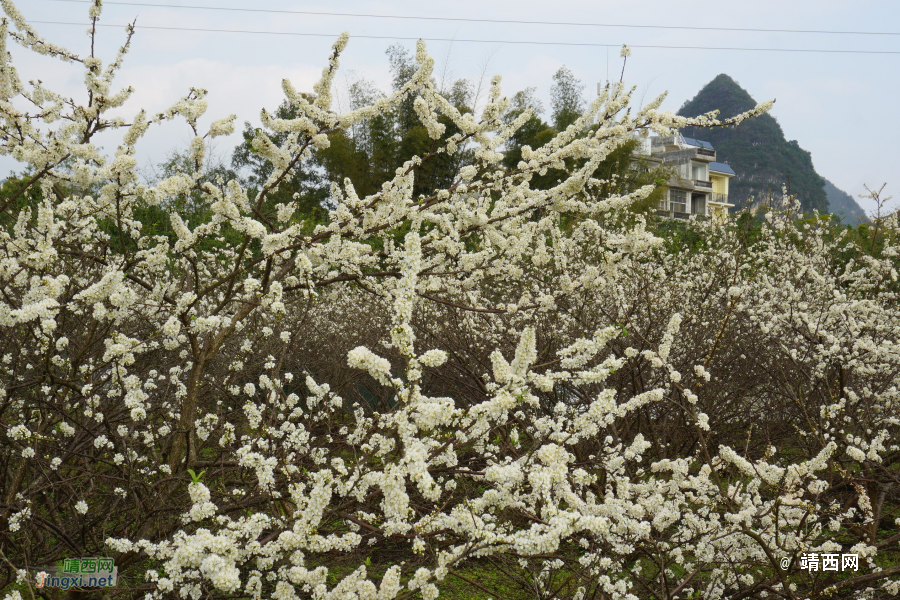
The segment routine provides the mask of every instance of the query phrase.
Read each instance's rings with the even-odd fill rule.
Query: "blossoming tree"
[[[596,167],[614,150],[641,132],[670,133],[675,127],[734,125],[767,109],[767,104],[722,123],[713,114],[687,119],[659,110],[662,98],[630,110],[631,88],[610,85],[573,124],[541,148],[524,147],[516,168],[503,167],[503,147],[530,114],[509,121],[498,77],[480,115],[461,112],[436,91],[424,43],[417,44],[417,72],[397,93],[345,114],[333,111],[332,86],[347,36],[339,38],[321,78],[309,95],[282,83],[297,117],[283,120],[264,112],[252,148],[273,167],[258,190],[205,174],[208,140],[232,132],[234,116],[201,128],[207,92],[195,88],[162,113],[115,117],[133,92],[113,86],[129,42],[110,63],[45,42],[8,0],[0,0],[7,16],[0,28],[0,151],[28,166],[28,174],[0,202],[0,405],[2,480],[0,545],[9,600],[37,593],[28,572],[69,556],[114,556],[123,592],[161,598],[436,598],[448,577],[463,581],[479,593],[500,594],[465,574],[466,565],[484,564],[532,598],[786,598],[896,595],[900,589],[897,522],[900,359],[896,236],[876,255],[842,256],[846,244],[822,221],[799,222],[790,210],[774,211],[752,237],[745,221],[690,224],[701,243],[685,250],[666,248],[627,207],[653,192],[650,185],[623,196],[599,197]],[[311,223],[290,203],[271,200],[284,181],[330,137],[408,101],[435,142],[431,153],[408,160],[376,193],[360,198],[349,181],[332,182],[328,220]],[[148,185],[136,173],[135,147],[152,126],[182,118],[193,135],[189,154],[196,168]],[[6,46],[11,41],[84,70],[85,96],[78,101],[21,78]],[[449,187],[414,195],[416,174],[429,159],[472,151]],[[860,556],[859,572],[804,572],[798,567],[803,553],[843,553]],[[189,193],[208,209],[201,222],[189,222],[172,206]],[[141,217],[151,210],[167,212],[172,235],[150,233]],[[92,139],[110,130],[122,134],[113,154],[104,156]],[[530,181],[552,168],[566,174],[553,187],[539,190]],[[101,3],[95,0],[89,15],[96,26]]]

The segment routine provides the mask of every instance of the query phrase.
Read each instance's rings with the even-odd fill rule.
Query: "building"
[[[716,152],[712,145],[705,141],[688,138],[676,133],[666,137],[653,137],[643,143],[641,150],[646,156],[649,145],[649,153],[653,162],[661,164],[673,171],[668,183],[667,198],[660,201],[657,213],[666,217],[686,219],[693,215],[702,216],[725,215],[733,205],[728,200],[729,179],[736,174],[727,164],[716,161]]]

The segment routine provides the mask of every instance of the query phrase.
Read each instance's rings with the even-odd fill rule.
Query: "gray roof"
[[[722,173],[731,175],[735,175],[735,173],[731,167],[728,164],[719,162],[710,162],[709,165],[709,170],[713,172]]]

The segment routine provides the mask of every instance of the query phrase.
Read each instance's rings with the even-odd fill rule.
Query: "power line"
[[[137,2],[104,1],[105,5],[113,5],[224,11],[329,16],[392,19],[465,22],[501,24],[520,24],[591,27],[660,29],[747,32],[857,35],[898,36],[900,32],[822,30],[807,30],[751,28],[659,25],[623,24],[543,21],[454,17],[435,17],[385,14],[266,9],[188,5],[179,5]],[[89,3],[93,0],[48,0],[58,2]]]
[[[851,54],[867,54],[898,55],[900,51],[817,49],[764,48],[744,47],[684,46],[666,45],[628,45],[632,48],[653,49],[678,49],[732,51],[806,53]],[[497,44],[542,45],[593,47],[620,47],[620,44],[609,44],[582,42],[563,42],[543,41],[440,38],[364,35],[351,35],[350,38],[388,40],[420,40],[438,42],[493,43]],[[193,32],[230,33],[246,34],[292,36],[322,37],[337,38],[339,34],[223,29],[141,25],[135,25],[136,29],[181,31]],[[60,22],[54,21],[29,20],[28,23],[37,24],[68,25],[90,27],[89,23]],[[112,27],[123,28],[127,25],[96,23],[100,27]]]

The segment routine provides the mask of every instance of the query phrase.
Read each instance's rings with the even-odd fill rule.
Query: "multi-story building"
[[[726,214],[729,208],[735,205],[728,202],[728,191],[729,179],[736,175],[729,165],[716,161],[716,151],[708,142],[685,137],[679,134],[665,137],[653,137],[642,144],[643,155],[649,154],[653,163],[660,163],[673,171],[668,183],[667,197],[659,202],[658,215],[686,219],[693,215],[704,216],[712,216]]]

